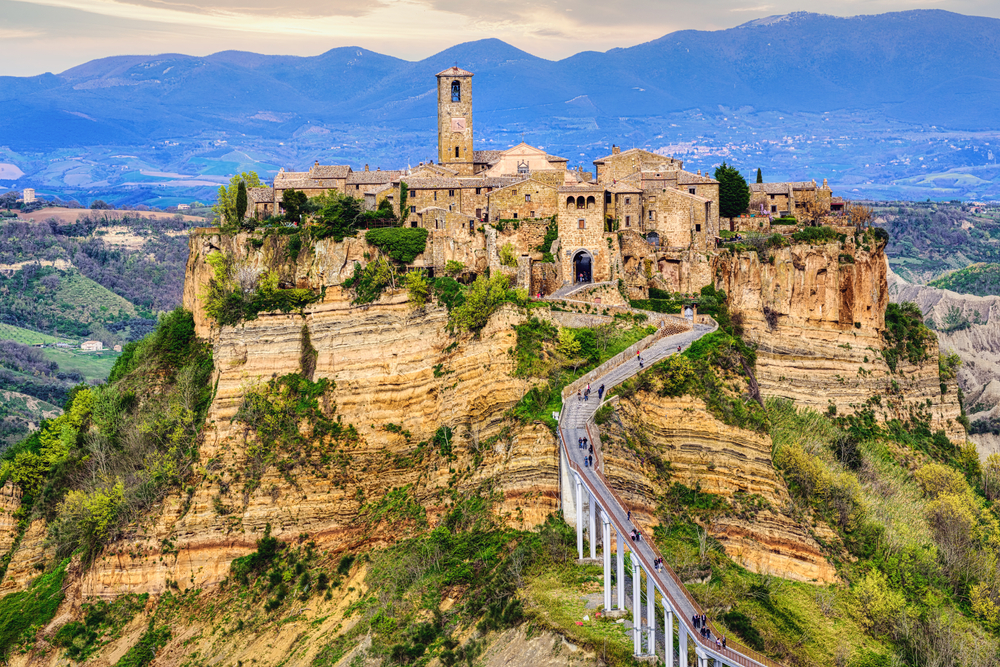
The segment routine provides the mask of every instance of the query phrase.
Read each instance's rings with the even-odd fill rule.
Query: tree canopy
[[[720,216],[727,218],[739,217],[747,208],[750,200],[750,192],[746,181],[737,169],[724,163],[715,169],[714,178],[719,181],[720,203]]]
[[[222,226],[232,228],[238,226],[242,221],[237,208],[237,202],[240,184],[242,183],[246,189],[264,187],[256,172],[250,171],[235,175],[231,178],[229,186],[220,186],[218,193],[218,200],[213,209],[216,223]]]

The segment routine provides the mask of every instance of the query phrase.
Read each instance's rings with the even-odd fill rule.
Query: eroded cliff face
[[[532,385],[513,376],[511,349],[516,342],[513,326],[524,318],[511,307],[498,312],[478,337],[454,337],[446,331],[447,313],[443,306],[412,310],[403,292],[366,307],[354,307],[338,283],[353,271],[353,260],[363,261],[366,245],[350,238],[341,244],[320,244],[296,265],[281,269],[299,285],[324,289],[324,297],[301,314],[266,314],[235,327],[213,328],[203,314],[200,285],[211,275],[204,261],[208,252],[228,242],[250,263],[273,267],[267,247],[252,253],[211,232],[193,235],[184,306],[196,314],[199,330],[212,340],[216,388],[199,453],[199,478],[188,490],[168,497],[144,530],[133,539],[111,546],[85,575],[83,594],[110,597],[129,592],[163,592],[172,581],[181,587],[210,587],[226,577],[231,559],[248,553],[269,523],[275,536],[286,540],[306,532],[320,547],[333,551],[394,541],[412,527],[405,521],[367,521],[365,510],[392,492],[404,494],[423,507],[432,526],[454,491],[459,493],[486,484],[502,496],[498,509],[516,527],[532,527],[558,508],[557,441],[543,425],[521,425],[504,415]],[[324,411],[356,429],[357,439],[344,443],[327,464],[317,452],[308,465],[288,469],[282,464],[267,466],[252,490],[247,488],[247,470],[252,464],[253,436],[233,419],[246,396],[269,380],[301,371],[306,335],[316,354],[312,380],[331,379],[336,385],[324,398]],[[451,460],[439,447],[426,445],[441,427],[451,428]]]
[[[801,525],[788,512],[790,497],[783,481],[773,469],[770,437],[723,424],[710,414],[701,400],[686,396],[677,398],[661,397],[651,392],[639,392],[634,399],[618,402],[619,423],[609,423],[602,431],[606,476],[631,509],[636,520],[650,529],[657,520],[657,509],[669,485],[675,482],[719,496],[732,506],[732,510],[722,513],[705,526],[711,535],[720,541],[731,558],[749,569],[800,581],[829,583],[837,580],[835,568],[827,561],[811,532],[830,530],[823,524]],[[643,452],[627,445],[626,433],[636,434],[642,432],[649,444]],[[657,467],[656,458],[669,464],[669,470]]]
[[[925,317],[933,319],[939,329],[955,326],[951,331],[937,331],[941,352],[958,354],[962,362],[957,372],[957,380],[964,393],[966,410],[970,421],[1000,418],[1000,296],[979,297],[921,285],[910,284],[890,271],[888,276],[890,298],[897,303],[912,301],[919,306]],[[970,434],[969,439],[974,442],[983,458],[993,453],[1000,453],[1000,437],[987,433]],[[949,315],[956,321],[949,322]]]
[[[887,268],[882,250],[870,251],[834,243],[821,246],[800,245],[772,250],[774,262],[761,262],[756,253],[722,254],[714,261],[716,287],[726,292],[731,311],[742,316],[748,339],[758,345],[756,374],[762,394],[787,397],[798,405],[826,412],[833,406],[839,414],[849,414],[873,396],[881,403],[874,408],[880,418],[908,418],[911,408],[928,412],[932,430],[942,429],[954,442],[965,442],[965,431],[957,420],[961,413],[955,386],[941,394],[936,349],[922,365],[901,361],[893,374],[882,356],[884,315],[888,301]],[[848,249],[854,262],[840,259]]]

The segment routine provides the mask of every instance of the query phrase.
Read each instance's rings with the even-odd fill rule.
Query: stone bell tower
[[[456,66],[445,70],[436,75],[438,83],[438,159],[440,164],[456,170],[460,176],[473,176],[473,130],[471,80],[473,73],[461,69]]]

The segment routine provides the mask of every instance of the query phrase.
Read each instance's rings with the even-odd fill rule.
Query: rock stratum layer
[[[774,262],[761,262],[756,253],[723,254],[715,262],[716,285],[727,293],[731,310],[742,318],[749,338],[758,345],[756,374],[762,394],[787,397],[800,406],[813,408],[823,413],[835,408],[837,414],[850,414],[874,396],[881,402],[874,408],[878,417],[907,419],[912,407],[928,413],[932,430],[943,430],[955,442],[965,442],[965,432],[958,420],[961,410],[954,385],[942,395],[936,350],[930,351],[929,359],[919,365],[901,361],[893,373],[882,356],[884,345],[881,335],[889,295],[885,257],[881,251],[856,250],[852,262],[842,261],[840,244],[821,246],[800,245],[773,250]]]
[[[915,302],[926,317],[937,323],[939,343],[942,353],[957,353],[962,361],[957,373],[957,380],[964,393],[966,411],[971,422],[980,419],[1000,419],[1000,297],[967,295],[942,289],[909,283],[890,271],[888,277],[890,298],[895,302]],[[989,432],[969,435],[983,458],[993,453],[1000,453],[1000,438]],[[941,330],[949,326],[949,314],[955,321],[951,331]]]
[[[670,398],[643,391],[633,400],[620,401],[618,410],[623,428],[631,433],[644,432],[649,449],[640,453],[627,445],[621,431],[613,427],[602,430],[610,437],[604,438],[605,475],[630,508],[639,523],[651,528],[668,485],[675,482],[716,495],[733,504],[741,494],[763,498],[762,508],[754,509],[752,518],[737,509],[715,519],[706,527],[711,535],[721,542],[729,556],[749,569],[800,581],[829,583],[837,580],[836,572],[806,527],[800,525],[783,510],[791,503],[788,491],[771,464],[771,438],[750,431],[728,426],[710,414],[701,400],[689,397]],[[655,465],[655,457],[670,463],[667,475]]]

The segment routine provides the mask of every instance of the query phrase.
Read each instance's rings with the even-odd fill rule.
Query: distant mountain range
[[[529,141],[567,152],[580,145],[588,161],[618,137],[655,148],[666,127],[682,128],[664,144],[706,136],[703,128],[685,136],[683,122],[645,123],[647,119],[694,113],[751,115],[761,129],[781,129],[784,114],[798,114],[797,127],[805,116],[845,120],[852,133],[917,127],[967,131],[1000,131],[1000,20],[966,16],[933,9],[848,18],[802,13],[771,17],[722,31],[679,31],[636,47],[581,53],[559,61],[546,61],[494,39],[458,45],[419,62],[409,62],[356,47],[337,48],[315,57],[270,56],[229,51],[201,58],[175,54],[102,58],[63,72],[32,77],[0,77],[0,145],[20,154],[98,145],[143,146],[173,141],[226,140],[229,147],[254,141],[287,143],[285,149],[264,151],[267,165],[310,157],[333,161],[315,134],[339,133],[337,143],[372,143],[370,127],[390,128],[400,136],[375,152],[403,159],[434,157],[435,73],[456,63],[473,72],[477,137],[504,130],[533,133]],[[739,138],[739,127],[720,128],[727,143]],[[994,164],[985,152],[967,163]],[[97,173],[90,184],[115,181]],[[147,165],[164,166],[171,161],[150,158]],[[902,171],[894,179],[927,175]],[[844,159],[830,159],[825,164],[847,166]],[[875,123],[857,123],[858,113]]]

